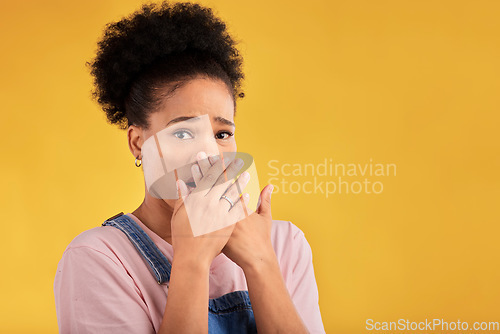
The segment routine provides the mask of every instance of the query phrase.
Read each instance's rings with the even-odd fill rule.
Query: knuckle
[[[211,182],[215,181],[215,175],[212,173],[207,173],[204,178],[206,179],[204,180]]]
[[[225,195],[232,199],[237,197],[237,193],[236,189],[233,188],[235,187],[231,187],[226,193]]]

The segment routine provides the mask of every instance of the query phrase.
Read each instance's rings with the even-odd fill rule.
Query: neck
[[[151,196],[146,189],[144,201],[135,211],[131,212],[145,225],[152,231],[169,243],[172,244],[171,237],[171,220],[173,212],[173,206],[168,204],[169,200],[158,199]]]

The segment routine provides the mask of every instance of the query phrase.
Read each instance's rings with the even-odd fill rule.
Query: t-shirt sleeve
[[[147,306],[144,302],[140,291],[123,266],[116,260],[98,250],[86,246],[67,248],[59,262],[54,282],[54,288],[56,308],[59,329],[60,333],[155,333],[152,322],[148,315]]]
[[[292,285],[289,291],[293,302],[308,329],[311,334],[321,333],[324,334],[325,332],[319,307],[319,301],[318,290],[315,277],[312,259],[312,250],[302,231],[298,228],[294,226],[293,241],[292,243],[294,252],[293,257],[295,259],[292,268]]]

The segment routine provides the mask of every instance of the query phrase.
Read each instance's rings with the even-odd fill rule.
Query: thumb
[[[188,195],[188,189],[186,185],[183,181],[179,179],[179,180],[176,181],[176,186],[178,194],[178,198],[176,202],[175,201],[174,211],[178,210],[184,203],[184,202],[183,198]]]
[[[258,205],[257,212],[258,214],[271,216],[271,194],[274,188],[273,185],[267,185],[262,191],[260,195],[259,200],[260,205]]]

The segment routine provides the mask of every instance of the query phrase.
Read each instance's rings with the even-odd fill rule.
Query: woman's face
[[[167,162],[179,166],[196,161],[196,153],[205,147],[212,148],[216,147],[220,153],[236,151],[236,144],[234,136],[234,109],[233,98],[225,84],[221,81],[203,77],[199,77],[191,80],[175,90],[173,94],[163,101],[159,111],[149,114],[149,128],[145,129],[134,126],[129,127],[128,135],[130,148],[135,157],[142,156],[140,149],[145,140],[158,132],[167,128],[166,132],[172,132],[172,144],[169,144],[170,150],[165,154]],[[205,145],[200,144],[198,140],[201,136],[194,140],[195,132],[201,133],[199,126],[204,124],[204,137],[208,139],[204,141]],[[208,126],[208,122],[192,121],[188,119],[204,115],[210,122],[211,127]],[[175,200],[165,200],[172,207]],[[198,141],[196,145],[191,145],[194,141]],[[187,175],[182,177],[179,178],[186,179]],[[198,122],[198,130],[195,129]]]

